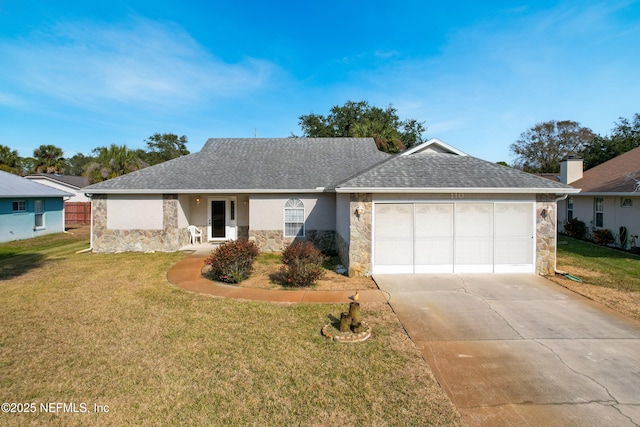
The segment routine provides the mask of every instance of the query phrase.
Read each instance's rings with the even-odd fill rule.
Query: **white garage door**
[[[406,273],[467,273],[534,272],[534,204],[529,202],[481,202],[475,203],[375,203],[374,208],[373,274]]]

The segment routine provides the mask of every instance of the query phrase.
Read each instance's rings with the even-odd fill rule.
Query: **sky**
[[[601,135],[608,135],[618,119],[640,113],[640,1],[427,1],[352,0],[296,1],[226,1],[156,0],[150,1],[0,0],[0,142],[27,158],[41,144],[53,144],[63,149],[65,158],[111,144],[145,149],[145,140],[155,133],[187,135],[189,151],[198,152],[209,137],[285,137],[301,134],[298,117],[311,113],[327,115],[333,106],[364,100],[377,107],[393,106],[401,118],[426,122],[425,138],[436,137],[468,154],[491,161],[514,161],[508,147],[533,125],[550,120],[573,120]]]

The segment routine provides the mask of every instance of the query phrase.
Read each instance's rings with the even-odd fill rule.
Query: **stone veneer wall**
[[[292,242],[296,239],[292,237],[284,237],[283,230],[248,230],[249,239],[255,241],[261,251],[270,252],[281,252]],[[305,237],[297,239],[300,241],[310,241],[319,249],[325,251],[335,249],[335,231],[331,230],[305,230]]]
[[[538,195],[536,203],[536,273],[540,275],[547,276],[555,274],[556,260],[556,212],[557,204],[553,201],[556,197],[549,195]]]
[[[249,238],[249,226],[237,226],[237,238],[243,240],[248,240]]]
[[[92,246],[94,252],[138,252],[157,251],[172,252],[189,243],[189,234],[186,228],[178,229],[178,197],[174,194],[165,194],[163,198],[163,229],[153,230],[142,229],[124,230],[107,229],[107,195],[94,195],[92,199],[93,203],[92,216],[93,214]]]
[[[350,194],[350,241],[348,253],[348,273],[350,277],[357,276],[367,276],[371,274],[372,268],[372,194]],[[363,212],[359,215],[354,214],[359,206],[363,207]]]
[[[335,234],[335,244],[337,253],[341,263],[344,267],[349,265],[349,245],[347,241],[342,237],[342,235],[337,232]]]

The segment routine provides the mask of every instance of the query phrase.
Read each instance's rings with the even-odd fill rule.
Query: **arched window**
[[[285,237],[303,237],[305,232],[304,227],[304,205],[302,201],[296,198],[292,198],[286,202],[284,208],[285,227],[284,233]]]

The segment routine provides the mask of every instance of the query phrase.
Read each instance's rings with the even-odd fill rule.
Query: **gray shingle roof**
[[[438,189],[456,188],[463,189],[548,189],[553,192],[571,189],[569,186],[523,172],[519,170],[499,165],[469,156],[441,153],[416,153],[409,155],[399,155],[373,167],[337,185],[336,187],[349,188],[372,188],[391,189],[395,188]]]
[[[29,175],[24,178],[30,179],[34,179],[41,178],[46,179],[50,181],[59,183],[74,187],[78,189],[88,185],[89,181],[87,177],[81,176],[66,175],[62,174],[56,174],[39,173],[35,174]]]
[[[73,196],[73,194],[41,184],[34,182],[13,174],[2,171],[0,171],[0,198],[34,197],[62,197]]]
[[[139,190],[146,192],[206,190],[313,190],[319,187],[330,189],[337,183],[389,157],[389,155],[378,151],[372,138],[282,138],[278,139],[252,138],[248,139],[209,139],[201,151],[83,188],[87,193],[132,192]]]

